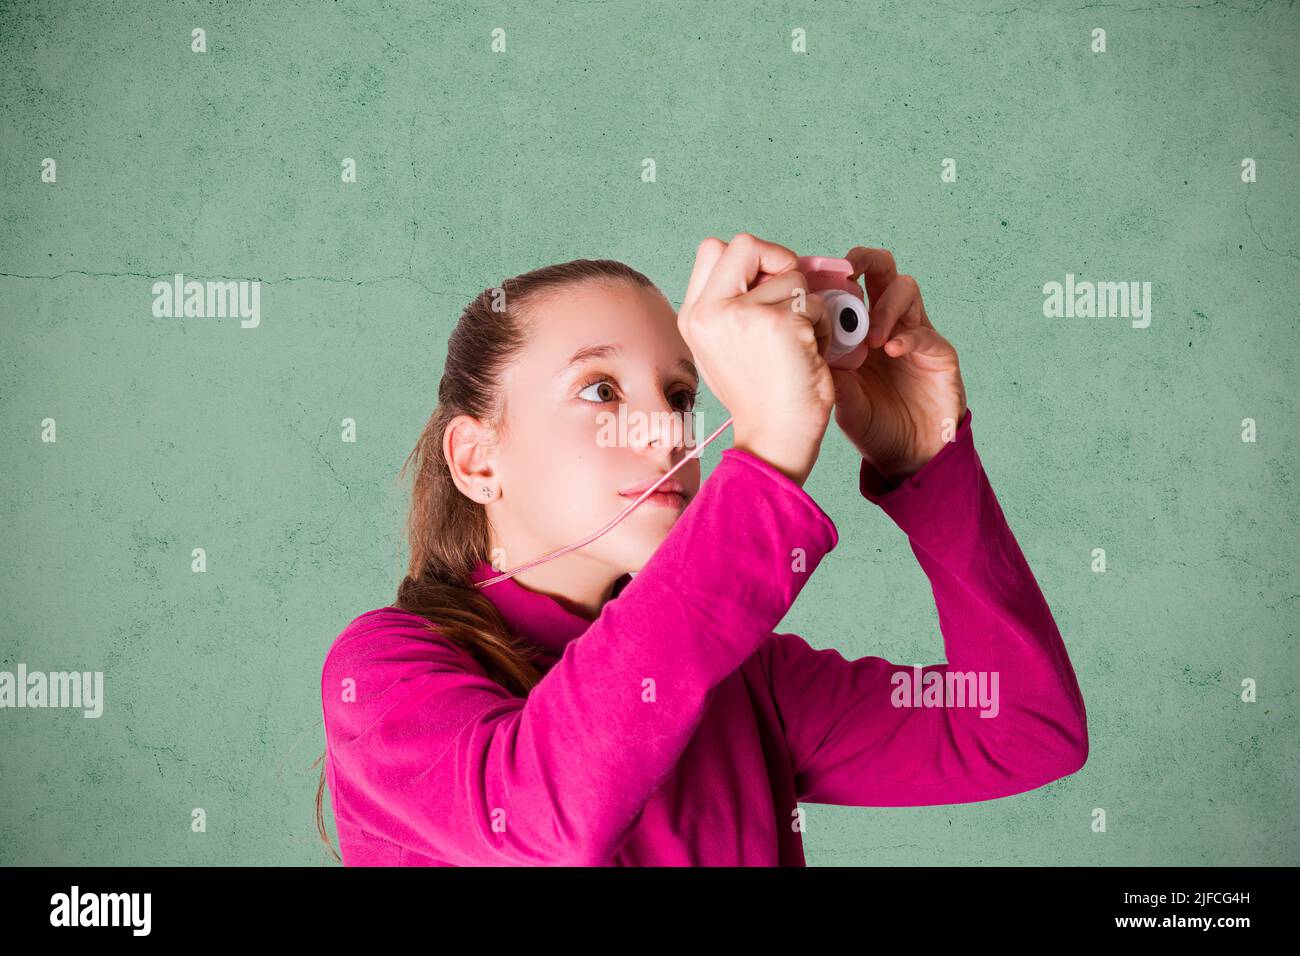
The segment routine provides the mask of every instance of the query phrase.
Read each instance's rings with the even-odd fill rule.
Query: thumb
[[[951,345],[932,328],[917,326],[900,331],[884,344],[883,352],[890,357],[899,357],[913,351],[919,355],[938,356],[952,351]]]
[[[869,414],[868,403],[862,389],[861,380],[855,371],[840,369],[831,369],[834,386],[836,414],[837,418],[843,422],[857,421],[864,422]]]
[[[831,369],[835,390],[834,418],[838,426],[860,452],[866,456],[866,437],[872,429],[873,413],[871,402],[864,389],[864,382],[856,371]]]

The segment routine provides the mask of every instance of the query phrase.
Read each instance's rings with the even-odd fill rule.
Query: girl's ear
[[[448,423],[443,436],[443,455],[453,480],[460,491],[472,500],[480,503],[495,498],[499,492],[499,477],[495,461],[496,434],[494,429],[473,416],[459,414]]]

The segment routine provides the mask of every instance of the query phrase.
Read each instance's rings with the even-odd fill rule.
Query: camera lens
[[[828,362],[836,361],[862,344],[868,335],[869,315],[866,303],[848,291],[832,290],[824,293],[823,297],[827,308],[827,314],[831,317],[832,335],[824,353]]]

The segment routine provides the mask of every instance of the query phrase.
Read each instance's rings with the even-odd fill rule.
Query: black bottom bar
[[[431,947],[462,946],[467,935],[491,943],[520,936],[602,940],[607,944],[644,939],[683,944],[687,924],[731,942],[748,937],[768,942],[773,932],[853,933],[864,949],[881,940],[882,931],[923,948],[947,940],[983,944],[1008,937],[1059,945],[1099,936],[1184,942],[1197,938],[1228,945],[1289,929],[1295,868],[994,868],[620,869],[112,868],[0,868],[0,903],[6,942],[32,935],[187,940],[208,943],[314,939],[375,944],[384,930],[407,929],[424,934]],[[618,936],[600,936],[606,929],[622,930]]]

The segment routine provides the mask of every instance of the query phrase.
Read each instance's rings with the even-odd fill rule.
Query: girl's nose
[[[638,449],[652,448],[663,449],[675,449],[687,444],[691,426],[689,414],[665,401],[661,401],[650,406],[637,409],[631,416],[639,419],[638,426],[629,430],[629,444]]]

